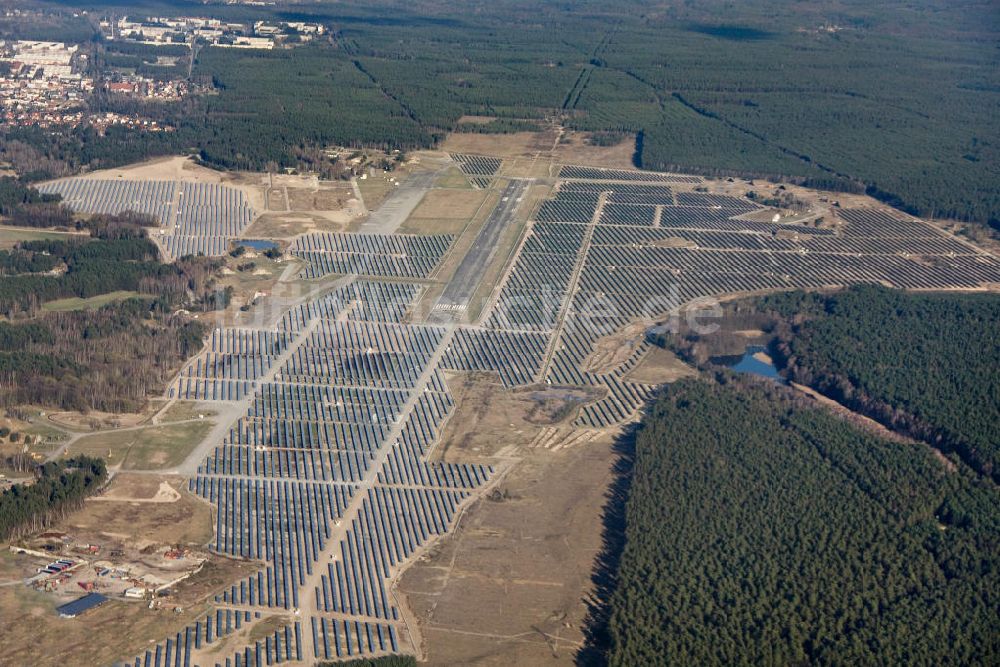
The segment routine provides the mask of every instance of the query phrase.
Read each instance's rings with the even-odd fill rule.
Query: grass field
[[[60,312],[78,310],[94,310],[108,304],[134,297],[141,296],[140,292],[132,291],[121,290],[86,298],[72,297],[51,301],[42,305],[43,310],[51,312]]]
[[[466,226],[481,210],[490,191],[479,190],[434,189],[428,192],[399,229],[399,233],[426,234],[460,234]]]
[[[465,175],[456,167],[447,169],[435,182],[435,187],[439,188],[456,189],[473,189]]]
[[[120,465],[127,470],[153,470],[169,468],[182,462],[187,455],[207,434],[213,425],[208,421],[196,421],[139,429],[104,432],[86,436],[73,443],[69,449],[69,454],[84,454],[104,457],[110,466]]]
[[[174,422],[200,418],[200,415],[207,417],[217,414],[209,405],[200,403],[193,401],[177,401],[167,409],[161,418],[161,422]]]
[[[0,227],[0,249],[9,249],[19,242],[24,241],[54,239],[63,239],[69,236],[81,236],[76,234],[68,232],[60,232],[40,231],[32,229],[17,228],[11,227]]]

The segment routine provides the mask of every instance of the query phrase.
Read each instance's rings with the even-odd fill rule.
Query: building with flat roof
[[[56,608],[61,618],[74,618],[91,609],[99,606],[107,602],[108,598],[102,594],[96,593],[89,593],[89,594]]]

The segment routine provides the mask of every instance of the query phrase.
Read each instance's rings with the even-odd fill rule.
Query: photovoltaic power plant
[[[215,552],[260,562],[260,570],[220,591],[208,615],[122,665],[256,665],[331,660],[415,652],[414,639],[391,585],[404,566],[431,543],[453,530],[465,507],[497,477],[498,470],[488,460],[462,463],[440,460],[433,451],[456,406],[445,379],[448,371],[494,372],[504,387],[579,387],[595,397],[570,418],[580,439],[635,418],[657,387],[630,378],[650,349],[643,327],[698,299],[776,290],[876,283],[911,289],[972,288],[1000,282],[1000,263],[994,257],[917,219],[883,208],[837,208],[834,225],[780,224],[759,204],[741,197],[688,190],[703,181],[694,176],[563,166],[550,196],[536,206],[479,321],[452,325],[414,321],[414,311],[455,240],[444,235],[315,233],[299,236],[290,251],[305,262],[304,279],[340,274],[350,277],[329,293],[290,308],[271,329],[236,327],[213,331],[203,351],[185,366],[169,389],[169,396],[235,405],[240,416],[198,466],[189,488],[215,507]],[[288,619],[282,627],[205,660],[203,650],[257,619],[275,615]],[[637,324],[640,334],[625,342],[624,351],[602,362],[596,353],[605,337]],[[466,174],[492,180],[501,166],[498,159],[453,156]],[[149,183],[150,210],[168,210],[178,202],[163,184]]]
[[[220,256],[226,253],[232,240],[238,237],[253,221],[255,213],[241,191],[225,185],[163,180],[145,180],[70,178],[44,184],[37,187],[42,194],[60,194],[63,203],[78,212],[115,214],[133,212],[151,215],[159,221],[161,228],[150,236],[161,243],[168,257],[174,258],[190,255]]]

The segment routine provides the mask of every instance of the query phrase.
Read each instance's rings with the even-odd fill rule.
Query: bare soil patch
[[[206,183],[221,183],[227,180],[224,172],[213,170],[199,165],[191,158],[184,156],[165,157],[156,158],[142,162],[109,169],[98,170],[85,174],[86,178],[114,179],[184,180],[196,181]]]
[[[140,413],[110,413],[98,411],[90,411],[86,413],[66,411],[53,412],[48,415],[48,420],[57,426],[77,431],[96,431],[105,429],[124,428],[135,426],[145,422],[153,412],[150,408]]]
[[[87,501],[82,509],[72,513],[55,525],[52,529],[75,534],[86,534],[134,542],[142,540],[163,544],[187,544],[197,546],[205,545],[213,538],[214,516],[211,506],[188,492],[184,483],[180,478],[120,474],[115,477],[105,494],[119,501]],[[147,502],[127,502],[129,497],[148,499],[164,493],[160,487],[164,482],[181,496],[172,502],[151,503]]]
[[[603,337],[595,341],[591,352],[583,363],[583,369],[590,373],[606,374],[619,366],[627,360],[645,340],[645,332],[648,325],[641,322],[628,325],[612,334]]]
[[[580,406],[600,398],[599,393],[581,387],[556,387],[545,385],[508,390],[503,387],[497,375],[493,373],[474,372],[448,374],[447,383],[456,401],[456,409],[445,425],[439,445],[435,451],[438,458],[448,461],[482,460],[486,457],[509,452],[534,440],[543,427],[566,423],[575,416]]]
[[[462,115],[457,122],[459,124],[472,124],[485,125],[497,119],[495,116],[475,115]]]
[[[353,216],[343,213],[332,212],[321,214],[313,212],[308,213],[298,212],[290,213],[268,213],[257,218],[245,231],[243,237],[248,238],[279,239],[290,239],[303,233],[329,231],[333,232],[342,231],[351,220]]]
[[[691,240],[678,237],[669,237],[655,240],[650,244],[656,247],[674,248],[685,247],[694,247],[695,243]]]
[[[524,459],[514,465],[492,493],[470,505],[456,529],[404,574],[398,585],[418,623],[424,640],[423,649],[430,665],[571,665],[582,642],[594,560],[601,547],[600,524],[605,492],[610,482],[615,458],[607,435],[584,445],[554,452],[544,449],[530,450]]]
[[[172,484],[165,479],[148,475],[142,475],[123,473],[115,476],[113,482],[103,494],[90,498],[87,502],[150,502],[169,503],[178,502],[183,497],[177,489],[176,482]]]
[[[292,211],[312,211],[317,210],[328,211],[339,210],[348,206],[350,201],[356,199],[353,189],[349,183],[340,182],[332,184],[324,184],[320,187],[312,188],[290,187],[285,189],[288,195],[288,204]]]
[[[456,402],[456,408],[444,427],[440,441],[435,450],[436,458],[447,461],[459,461],[482,460],[512,445],[530,441],[538,432],[540,425],[530,422],[528,416],[533,407],[529,402],[511,392],[505,391],[497,375],[490,373],[457,373],[447,376],[447,382]]]

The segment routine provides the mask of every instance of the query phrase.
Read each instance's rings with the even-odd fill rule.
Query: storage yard
[[[449,158],[474,188],[498,193],[491,213],[443,235],[407,221],[404,233],[312,231],[281,239],[297,262],[280,279],[305,289],[265,325],[216,329],[171,385],[165,398],[209,403],[219,427],[183,463],[162,473],[186,476],[186,488],[212,509],[211,553],[261,567],[218,590],[207,608],[135,655],[119,655],[121,665],[272,665],[410,652],[438,662],[470,662],[473,647],[455,643],[446,655],[435,643],[443,633],[476,632],[475,623],[494,616],[507,587],[472,583],[475,574],[491,578],[501,549],[516,549],[512,510],[526,533],[554,531],[583,545],[562,574],[541,562],[517,567],[515,590],[526,607],[510,617],[509,636],[539,624],[543,638],[523,641],[564,659],[577,644],[591,562],[600,542],[596,524],[614,434],[636,417],[659,382],[684,373],[661,359],[653,364],[645,329],[702,299],[758,292],[875,282],[907,289],[991,289],[1000,284],[1000,260],[917,219],[884,207],[831,204],[794,217],[736,194],[733,187],[693,176],[554,164],[512,159],[456,153]],[[46,185],[80,212],[141,210],[161,220],[160,240],[168,255],[225,253],[256,215],[241,191],[224,185],[163,181],[72,179]],[[406,192],[410,213],[428,191],[445,201],[448,190],[423,177]],[[456,525],[471,510],[477,525],[492,525],[502,535],[488,549],[483,535]],[[510,488],[548,500],[554,507],[504,503]],[[565,609],[548,620],[532,617],[531,595]],[[561,461],[582,465],[578,479],[552,482]],[[483,286],[483,307],[468,307],[492,266],[501,280]],[[549,188],[543,201],[518,204],[528,186]],[[556,526],[562,507],[594,523]],[[524,225],[512,247],[500,248],[501,231]],[[533,567],[560,592],[530,585]],[[497,655],[536,655],[502,652],[508,639],[494,638]],[[125,589],[97,586],[98,592],[125,596]],[[458,582],[434,573],[462,570]],[[470,590],[484,602],[468,610]]]

